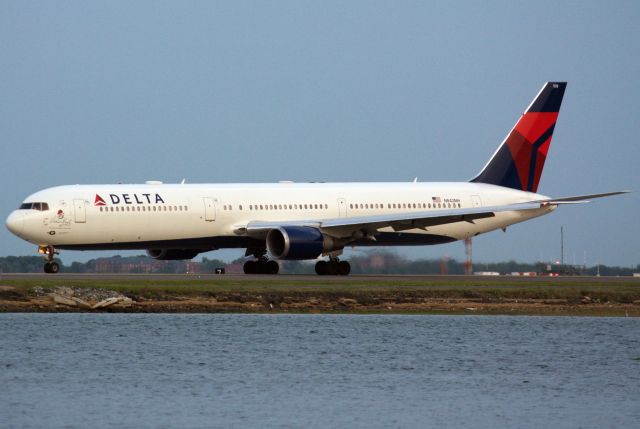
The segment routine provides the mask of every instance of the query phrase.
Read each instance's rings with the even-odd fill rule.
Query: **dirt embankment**
[[[440,296],[432,291],[428,293],[391,291],[360,294],[316,291],[298,292],[277,291],[273,292],[205,292],[195,295],[181,296],[175,293],[164,293],[160,291],[150,294],[125,293],[97,288],[55,288],[51,289],[35,288],[25,290],[10,286],[0,286],[0,312],[122,312],[145,313],[365,313],[428,313],[451,314],[506,314],[553,315],[640,316],[640,300],[622,302],[606,301],[586,295],[563,298],[512,298],[489,295],[468,294],[462,297]]]

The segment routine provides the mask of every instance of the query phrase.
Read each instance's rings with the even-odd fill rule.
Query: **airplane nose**
[[[20,236],[23,230],[24,226],[24,214],[17,211],[13,211],[8,217],[5,222],[7,229],[17,236]]]

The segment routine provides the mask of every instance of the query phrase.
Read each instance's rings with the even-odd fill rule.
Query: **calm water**
[[[0,427],[526,427],[639,427],[640,417],[640,319],[622,318],[482,317],[448,316],[242,315],[0,314]]]

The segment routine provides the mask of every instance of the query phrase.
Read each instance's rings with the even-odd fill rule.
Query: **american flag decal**
[[[441,198],[439,197],[432,197],[432,201],[435,203],[439,203],[441,202]]]

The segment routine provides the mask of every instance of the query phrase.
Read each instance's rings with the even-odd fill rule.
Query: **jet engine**
[[[158,260],[183,260],[192,259],[200,253],[200,249],[147,249],[147,254],[151,257]]]
[[[295,260],[314,259],[324,253],[343,248],[343,243],[338,243],[336,239],[323,234],[317,229],[312,227],[298,226],[285,226],[272,229],[268,232],[266,239],[266,245],[267,249],[272,256],[277,259]]]

